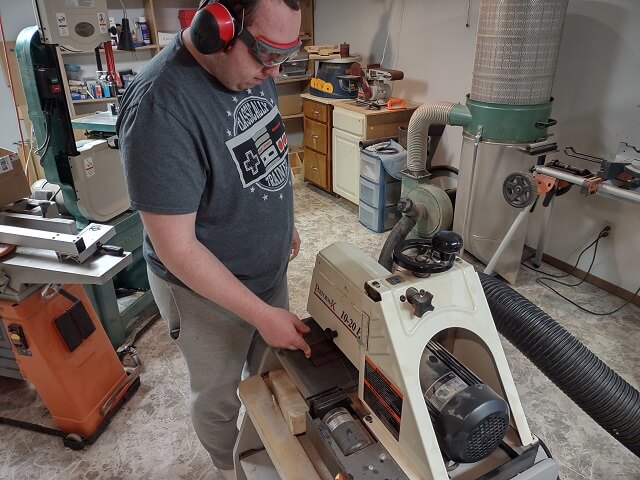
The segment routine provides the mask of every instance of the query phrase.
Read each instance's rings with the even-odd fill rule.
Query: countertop
[[[407,110],[413,111],[418,108],[422,104],[409,101],[406,101],[407,109],[391,110],[384,108],[379,109],[381,110],[369,109],[365,106],[356,104],[354,100],[350,99],[332,99],[314,96],[309,93],[304,93],[300,95],[302,98],[318,102],[323,104],[332,105],[336,108],[340,108],[359,113],[369,116],[373,116],[387,114],[393,112],[401,112]]]

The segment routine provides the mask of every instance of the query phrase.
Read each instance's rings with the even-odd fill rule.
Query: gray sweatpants
[[[233,449],[237,433],[236,425],[240,402],[236,393],[245,360],[249,365],[251,374],[255,374],[267,346],[255,328],[244,320],[218,305],[189,290],[167,282],[148,270],[150,284],[154,298],[162,316],[168,323],[169,331],[179,335],[174,339],[187,363],[191,386],[190,411],[193,425],[199,439],[210,455],[215,466],[224,470],[233,469]],[[286,276],[267,303],[275,307],[288,308],[288,291]]]

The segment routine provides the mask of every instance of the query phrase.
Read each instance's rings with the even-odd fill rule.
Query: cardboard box
[[[281,116],[298,115],[302,113],[302,99],[300,96],[299,84],[294,83],[284,84],[278,85],[278,105]]]
[[[0,149],[0,207],[10,204],[22,198],[30,196],[30,187],[27,179],[24,173],[20,159],[17,153],[1,148]]]
[[[158,37],[158,45],[163,46],[169,45],[168,44],[172,41],[176,34],[177,33],[159,32],[157,33]]]

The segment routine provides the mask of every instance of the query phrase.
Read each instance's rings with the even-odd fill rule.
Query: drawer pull
[[[313,135],[312,133],[312,139],[313,137],[315,141],[316,140],[320,137],[318,135],[314,133]]]
[[[318,116],[320,112],[317,110],[313,110],[312,113],[317,116],[317,114]]]

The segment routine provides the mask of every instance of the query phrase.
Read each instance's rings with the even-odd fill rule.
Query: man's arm
[[[292,243],[291,252],[289,258],[289,262],[296,258],[299,252],[301,244],[301,240],[298,233],[297,229],[294,224],[294,229]]]
[[[260,299],[240,282],[195,236],[195,222],[196,214],[168,215],[140,211],[145,229],[151,240],[156,254],[166,268],[192,290],[239,316],[257,328],[268,345],[278,348],[301,349],[308,358],[311,352],[309,345],[302,339],[302,334],[309,330],[299,318],[287,310],[270,306]]]

